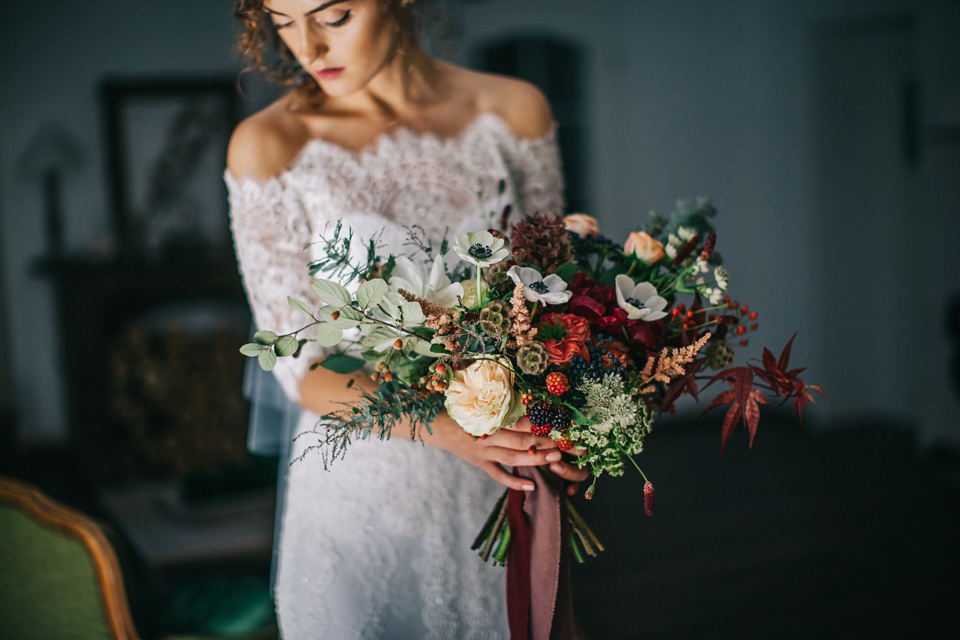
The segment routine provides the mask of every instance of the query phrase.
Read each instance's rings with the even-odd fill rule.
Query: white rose
[[[515,395],[513,387],[514,377],[512,371],[494,360],[485,359],[476,361],[463,370],[454,372],[446,392],[445,406],[450,416],[468,433],[476,437],[490,434],[516,421],[522,413],[524,408]]]

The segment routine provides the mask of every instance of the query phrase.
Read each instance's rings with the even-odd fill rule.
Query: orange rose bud
[[[581,213],[574,213],[564,217],[564,223],[566,230],[575,234],[580,237],[594,236],[599,234],[599,227],[596,219],[588,215]]]
[[[632,232],[628,237],[624,245],[624,253],[628,255],[632,255],[648,265],[655,263],[664,257],[664,245],[645,232]]]

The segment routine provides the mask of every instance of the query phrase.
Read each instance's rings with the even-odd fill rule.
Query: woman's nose
[[[309,23],[301,30],[300,47],[299,56],[303,65],[308,66],[316,60],[326,54],[328,47],[325,36],[313,24]]]

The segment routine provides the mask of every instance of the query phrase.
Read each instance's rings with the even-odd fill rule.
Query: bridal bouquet
[[[723,448],[737,424],[744,423],[752,442],[759,420],[759,405],[791,400],[800,415],[818,387],[805,384],[789,365],[791,341],[777,358],[765,348],[760,363],[733,366],[735,348],[748,345],[746,335],[757,328],[757,313],[727,295],[729,277],[715,248],[716,236],[710,222],[717,212],[705,199],[681,201],[667,219],[655,214],[621,246],[600,235],[594,219],[581,213],[564,217],[528,216],[508,231],[480,230],[459,235],[452,246],[432,247],[416,229],[411,232],[410,255],[381,255],[374,239],[358,250],[350,233],[339,226],[321,243],[326,258],[312,265],[312,287],[322,306],[290,298],[290,304],[304,313],[304,328],[282,336],[265,329],[240,350],[270,370],[278,357],[294,356],[308,339],[337,350],[318,364],[334,371],[350,374],[363,368],[380,384],[374,393],[360,389],[360,401],[323,417],[317,443],[326,464],[344,454],[353,438],[389,438],[395,426],[406,425],[414,439],[444,409],[468,433],[480,439],[527,416],[535,434],[552,438],[562,452],[579,448],[578,464],[591,470],[593,480],[585,496],[592,497],[599,476],[622,474],[640,452],[657,413],[671,412],[677,399],[686,393],[696,399],[703,388],[719,381],[729,384],[704,411],[728,404],[720,443]],[[475,544],[482,557],[503,563],[510,544],[511,530],[506,494],[492,513]],[[578,560],[603,548],[568,502],[571,549]],[[644,475],[646,512],[654,512],[653,486]]]

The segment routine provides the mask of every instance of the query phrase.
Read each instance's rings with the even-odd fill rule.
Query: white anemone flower
[[[511,251],[506,247],[504,239],[496,237],[486,230],[474,232],[467,232],[456,236],[454,251],[462,260],[479,267],[487,267],[500,262],[508,257]]]
[[[616,293],[618,305],[628,313],[628,319],[634,320],[641,319],[645,321],[655,321],[668,315],[662,310],[667,306],[667,301],[658,295],[655,286],[648,282],[634,283],[632,279],[628,276],[621,274],[616,277]]]
[[[524,285],[523,294],[526,300],[536,303],[551,304],[561,304],[567,302],[573,294],[566,290],[567,284],[563,279],[554,274],[543,277],[537,269],[522,267],[515,265],[508,270],[507,274],[515,283]]]
[[[452,308],[457,304],[457,300],[463,296],[463,287],[461,283],[452,283],[446,275],[442,258],[436,258],[431,265],[421,260],[414,261],[404,256],[396,258],[396,264],[389,282],[390,287],[395,291],[402,289],[418,297],[445,308]]]

